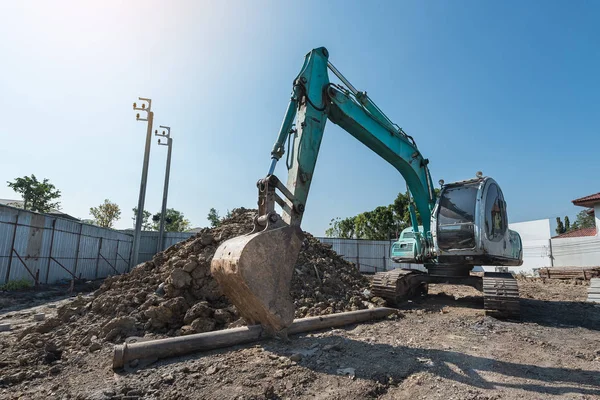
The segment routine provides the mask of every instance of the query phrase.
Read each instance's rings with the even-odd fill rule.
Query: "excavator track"
[[[516,279],[509,273],[503,273],[485,272],[483,279],[484,308],[486,315],[501,319],[520,319],[520,307],[518,285]]]
[[[402,301],[421,294],[426,294],[428,288],[427,283],[419,279],[424,273],[413,270],[405,270],[400,268],[390,271],[377,273],[374,275],[371,287],[371,293],[386,300],[389,305],[399,305]]]

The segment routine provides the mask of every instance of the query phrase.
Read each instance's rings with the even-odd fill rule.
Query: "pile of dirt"
[[[250,232],[256,211],[241,208],[233,211],[231,217],[224,220],[219,227],[203,230],[188,240],[175,245],[155,256],[152,260],[138,266],[129,274],[108,278],[96,294],[91,309],[93,313],[106,317],[123,318],[146,331],[175,335],[210,331],[244,324],[236,309],[221,292],[220,288],[210,272],[210,262],[219,244],[230,238]],[[320,315],[367,308],[370,304],[361,297],[361,291],[369,285],[354,265],[344,260],[327,246],[307,233],[293,275],[291,293],[296,305],[296,317]],[[117,338],[121,332],[117,330],[111,332],[105,329],[104,339],[109,340]]]
[[[94,350],[103,341],[119,342],[130,336],[140,336],[157,334],[172,336],[211,331],[245,324],[235,308],[221,292],[210,272],[210,262],[219,244],[228,239],[251,231],[256,210],[240,208],[233,211],[231,217],[224,220],[219,227],[203,230],[186,241],[181,242],[158,254],[150,261],[138,265],[130,273],[107,278],[101,287],[89,298],[82,297],[58,309],[58,315],[19,333],[13,348],[23,357],[21,364],[27,364],[52,359],[50,363],[61,357],[64,348]],[[291,293],[296,305],[296,317],[315,316],[374,307],[361,293],[368,286],[368,282],[353,265],[335,253],[329,246],[307,233],[294,270]],[[7,366],[0,356],[0,368]]]

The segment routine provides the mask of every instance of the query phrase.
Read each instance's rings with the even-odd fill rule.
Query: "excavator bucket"
[[[292,324],[294,316],[294,304],[290,293],[292,274],[304,236],[299,226],[286,226],[277,228],[268,228],[263,231],[233,238],[221,244],[215,253],[211,263],[211,271],[224,293],[236,307],[249,324],[259,323],[273,333],[280,332]]]

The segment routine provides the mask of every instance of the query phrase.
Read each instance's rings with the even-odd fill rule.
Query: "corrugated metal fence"
[[[383,241],[352,239],[347,239],[320,237],[317,239],[324,243],[332,244],[332,249],[346,260],[357,265],[360,271],[364,273],[374,273],[402,267],[406,268],[421,269],[417,265],[401,263],[396,263],[390,259],[390,249],[394,241]]]
[[[129,268],[133,239],[132,234],[23,210],[7,206],[0,205],[0,284],[15,280],[24,279],[44,284],[75,278],[94,279],[127,272]],[[158,232],[143,232],[140,243],[140,262],[148,260],[156,253]],[[189,233],[167,233],[163,242],[166,248],[193,235]]]

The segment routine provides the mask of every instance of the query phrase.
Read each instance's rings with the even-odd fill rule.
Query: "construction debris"
[[[541,278],[552,279],[561,279],[566,280],[579,279],[588,280],[595,277],[600,277],[600,267],[553,267],[549,268],[542,268],[538,271]]]

